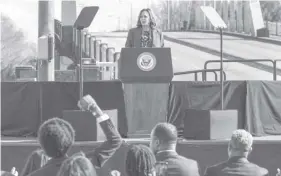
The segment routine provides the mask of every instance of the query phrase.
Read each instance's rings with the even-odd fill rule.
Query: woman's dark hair
[[[38,131],[38,136],[39,142],[46,155],[53,158],[61,157],[65,155],[73,144],[75,139],[75,132],[73,128],[70,123],[62,119],[57,118],[53,118],[44,122],[40,127]]]
[[[64,161],[61,166],[57,174],[57,176],[97,176],[96,170],[91,162],[85,155],[83,152],[78,152],[80,153],[77,153],[72,156]]]
[[[133,145],[129,150],[127,153],[126,162],[126,169],[127,175],[132,176],[147,176],[151,174],[154,170],[156,168],[154,168],[156,161],[155,157],[149,147],[148,147],[144,145]]]
[[[140,28],[142,27],[141,20],[140,22],[140,17],[143,11],[144,13],[144,11],[148,12],[150,20],[149,26],[153,29],[156,28],[156,21],[152,12],[151,9],[147,8],[148,9],[142,9],[139,14],[138,16],[137,27]]]

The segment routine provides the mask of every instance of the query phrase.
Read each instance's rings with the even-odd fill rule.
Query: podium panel
[[[137,83],[135,84],[124,84],[124,93],[126,109],[126,114],[128,121],[128,137],[133,138],[150,138],[150,133],[153,128],[157,123],[162,122],[166,122],[168,100],[169,94],[169,84],[145,84]]]
[[[123,83],[170,83],[173,77],[173,69],[171,57],[171,48],[122,48],[120,58],[118,61],[119,71],[119,77]]]
[[[205,140],[220,139],[227,139],[231,136],[233,131],[237,129],[238,129],[238,114],[237,110],[200,110],[190,109],[186,111],[186,114],[184,120],[184,137],[187,139]]]

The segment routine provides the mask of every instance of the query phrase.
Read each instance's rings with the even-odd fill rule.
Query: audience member
[[[155,167],[154,167],[156,163],[155,157],[149,147],[142,145],[133,145],[129,150],[127,153],[126,160],[126,171],[128,176],[156,176]]]
[[[51,158],[44,166],[28,175],[31,176],[56,175],[63,161],[68,158],[67,153],[73,144],[75,137],[75,133],[73,128],[67,121],[57,118],[52,118],[43,123],[40,127],[38,133],[39,142],[46,155]],[[87,95],[81,99],[78,103],[79,107],[84,110],[90,111],[100,124],[103,131],[106,136],[107,140],[100,146],[94,150],[85,154],[91,161],[93,165],[97,167],[101,167],[115,152],[120,146],[122,142],[120,135],[114,126],[108,115],[104,114],[91,96]]]
[[[65,160],[62,164],[58,172],[57,176],[97,176],[96,171],[90,160],[87,158],[86,157],[84,153],[80,152]]]
[[[263,176],[268,175],[268,170],[250,162],[247,159],[249,155],[252,150],[253,138],[251,134],[244,130],[239,129],[233,132],[231,139],[228,146],[228,154],[229,158],[228,161],[223,162],[211,167],[207,168],[205,172],[205,176],[224,176],[228,175],[235,176]]]
[[[38,149],[34,151],[28,156],[25,166],[21,172],[20,176],[26,176],[32,172],[40,168],[46,164],[49,159],[49,158],[44,152],[42,149]]]
[[[177,139],[177,130],[175,126],[171,124],[167,123],[158,123],[154,128],[151,133],[151,139],[150,146],[156,157],[157,162],[161,161],[169,163],[168,164],[167,172],[167,176],[173,175],[178,176],[199,176],[199,169],[197,161],[180,156],[176,151]]]

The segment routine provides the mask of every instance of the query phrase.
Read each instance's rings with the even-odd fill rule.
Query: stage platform
[[[179,139],[177,150],[179,154],[197,160],[200,166],[201,172],[204,172],[207,166],[212,165],[227,159],[227,147],[229,139],[217,140],[189,140]],[[34,150],[38,149],[39,145],[35,138],[13,138],[1,137],[1,164],[2,170],[10,170],[10,168],[15,167],[20,171],[22,168],[28,155]],[[256,137],[255,136],[254,141],[253,151],[250,156],[249,160],[270,170],[270,175],[275,175],[277,167],[280,167],[281,155],[281,135],[276,136]],[[124,143],[111,159],[100,169],[97,171],[102,175],[108,175],[110,171],[116,169],[121,171],[122,175],[125,175],[125,159],[127,150],[129,145],[138,144],[142,144],[149,145],[149,138],[145,139],[124,139]],[[76,142],[68,154],[70,155],[76,152],[82,151],[86,152],[99,146],[102,141],[87,141],[83,142]]]

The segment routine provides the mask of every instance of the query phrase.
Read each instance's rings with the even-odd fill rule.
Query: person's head
[[[38,131],[38,139],[42,149],[43,149],[47,156],[53,158],[57,158],[65,156],[70,148],[73,144],[75,139],[75,133],[73,128],[70,123],[62,119],[57,118],[55,117],[44,122],[40,127]]]
[[[150,147],[153,152],[156,153],[159,151],[164,150],[176,150],[177,136],[177,130],[175,126],[169,123],[158,123],[153,129],[151,133]]]
[[[232,134],[231,139],[228,146],[228,152],[229,158],[236,156],[247,157],[252,150],[253,139],[252,135],[248,132],[244,130],[240,129],[239,130],[235,130]]]
[[[128,176],[154,176],[156,175],[155,168],[156,161],[155,157],[149,147],[142,145],[133,145],[129,150],[127,153],[126,160],[126,171]]]
[[[57,176],[97,176],[96,171],[93,165],[89,159],[85,157],[84,153],[80,152],[76,154],[75,154],[71,157],[65,160],[62,164],[57,174]]]
[[[152,12],[151,9],[147,8],[149,9],[142,9],[139,14],[137,23],[137,27],[148,26],[152,28],[155,28],[156,26],[156,22]]]

